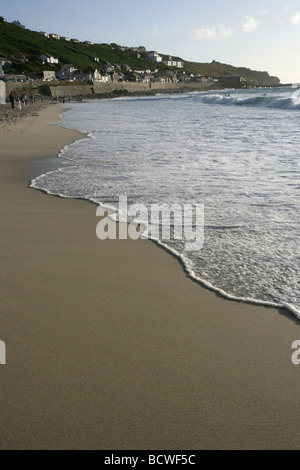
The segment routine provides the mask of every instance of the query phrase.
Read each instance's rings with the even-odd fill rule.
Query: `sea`
[[[187,250],[183,240],[161,240],[156,241],[181,259],[189,276],[228,298],[288,309],[300,320],[300,286],[299,282],[300,242],[300,89],[295,87],[195,92],[136,97],[132,96],[67,104],[58,125],[83,132],[87,136],[60,150],[61,163],[59,169],[43,174],[31,181],[30,186],[62,197],[87,199],[104,206],[115,205],[120,196],[126,196],[129,204],[142,204],[148,207],[154,204],[204,205],[204,243],[201,249],[195,251]]]

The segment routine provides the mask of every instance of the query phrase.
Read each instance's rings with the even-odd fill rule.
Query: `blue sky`
[[[143,45],[149,50],[155,50],[159,52],[181,57],[186,60],[201,62],[209,62],[215,60],[237,66],[244,66],[259,70],[266,70],[272,75],[278,76],[282,82],[300,82],[300,1],[256,0],[249,1],[231,0],[149,0],[121,0],[90,0],[86,2],[82,0],[53,0],[43,3],[32,0],[3,0],[0,9],[0,13],[8,22],[18,19],[30,29],[44,31],[95,42],[116,43],[129,46]]]

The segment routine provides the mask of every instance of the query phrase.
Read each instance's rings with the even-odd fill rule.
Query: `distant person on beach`
[[[34,97],[32,93],[31,93],[29,98],[32,105],[33,103],[34,105]]]
[[[21,100],[23,107],[27,106],[26,105],[25,99],[23,96]]]
[[[28,99],[26,93],[24,96],[25,107],[27,104]]]
[[[12,91],[9,95],[9,100],[11,104],[11,108],[14,109],[14,107],[15,97],[13,92]]]
[[[19,96],[18,95],[16,99],[17,103],[17,106],[20,111],[22,108],[22,104]]]

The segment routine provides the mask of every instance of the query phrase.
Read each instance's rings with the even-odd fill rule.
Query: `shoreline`
[[[78,133],[59,126],[48,126],[43,123],[53,121],[59,107],[50,106],[40,111],[40,116],[30,116],[10,127],[0,130],[2,146],[0,150],[1,208],[1,318],[0,337],[7,345],[7,366],[0,366],[1,398],[1,449],[290,449],[300,447],[295,430],[300,417],[296,407],[300,382],[298,367],[291,363],[291,343],[300,337],[299,326],[281,314],[280,310],[226,300],[187,277],[178,260],[152,242],[124,240],[99,242],[95,235],[96,221],[95,208],[84,201],[49,196],[26,186],[24,172],[27,162],[53,158],[55,153],[79,137]]]
[[[178,261],[186,275],[194,282],[201,286],[202,288],[207,289],[224,299],[244,304],[256,305],[268,308],[278,309],[285,316],[300,325],[300,321],[299,312],[292,307],[269,301],[265,301],[253,298],[249,298],[237,297],[215,286],[195,275],[191,269],[187,266],[185,261],[180,254],[170,247],[162,243],[158,240],[152,239],[149,236],[148,240],[155,244],[158,248],[162,249],[172,256]],[[43,188],[32,186],[37,178],[50,171],[64,168],[64,163],[61,161],[65,160],[66,165],[77,165],[76,161],[65,158],[61,152],[62,148],[57,156],[49,161],[48,166],[45,166],[45,161],[43,160],[39,166],[41,170],[36,176],[32,177],[28,184],[30,188],[40,191],[50,196],[61,198],[72,199],[85,201],[95,205],[99,204],[93,200],[83,197],[69,197],[62,194],[49,192]],[[89,132],[74,131],[79,133],[78,140],[89,138]],[[67,130],[70,128],[59,125]],[[68,109],[62,109],[62,112],[66,112]],[[58,124],[61,119],[58,118]],[[56,159],[60,157],[60,161]],[[102,203],[98,203],[102,206]]]

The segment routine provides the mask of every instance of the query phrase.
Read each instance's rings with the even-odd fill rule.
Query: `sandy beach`
[[[285,311],[225,300],[187,277],[178,260],[150,241],[115,240],[99,241],[96,236],[96,206],[84,201],[59,198],[28,188],[28,180],[55,166],[53,159],[62,147],[80,137],[79,133],[46,123],[57,121],[61,106],[52,104],[35,113],[13,122],[0,124],[1,233],[0,240],[0,339],[6,343],[7,365],[0,365],[0,449],[170,449],[296,449],[300,448],[298,399],[300,386],[300,367],[292,363],[292,343],[300,338],[300,323]]]

